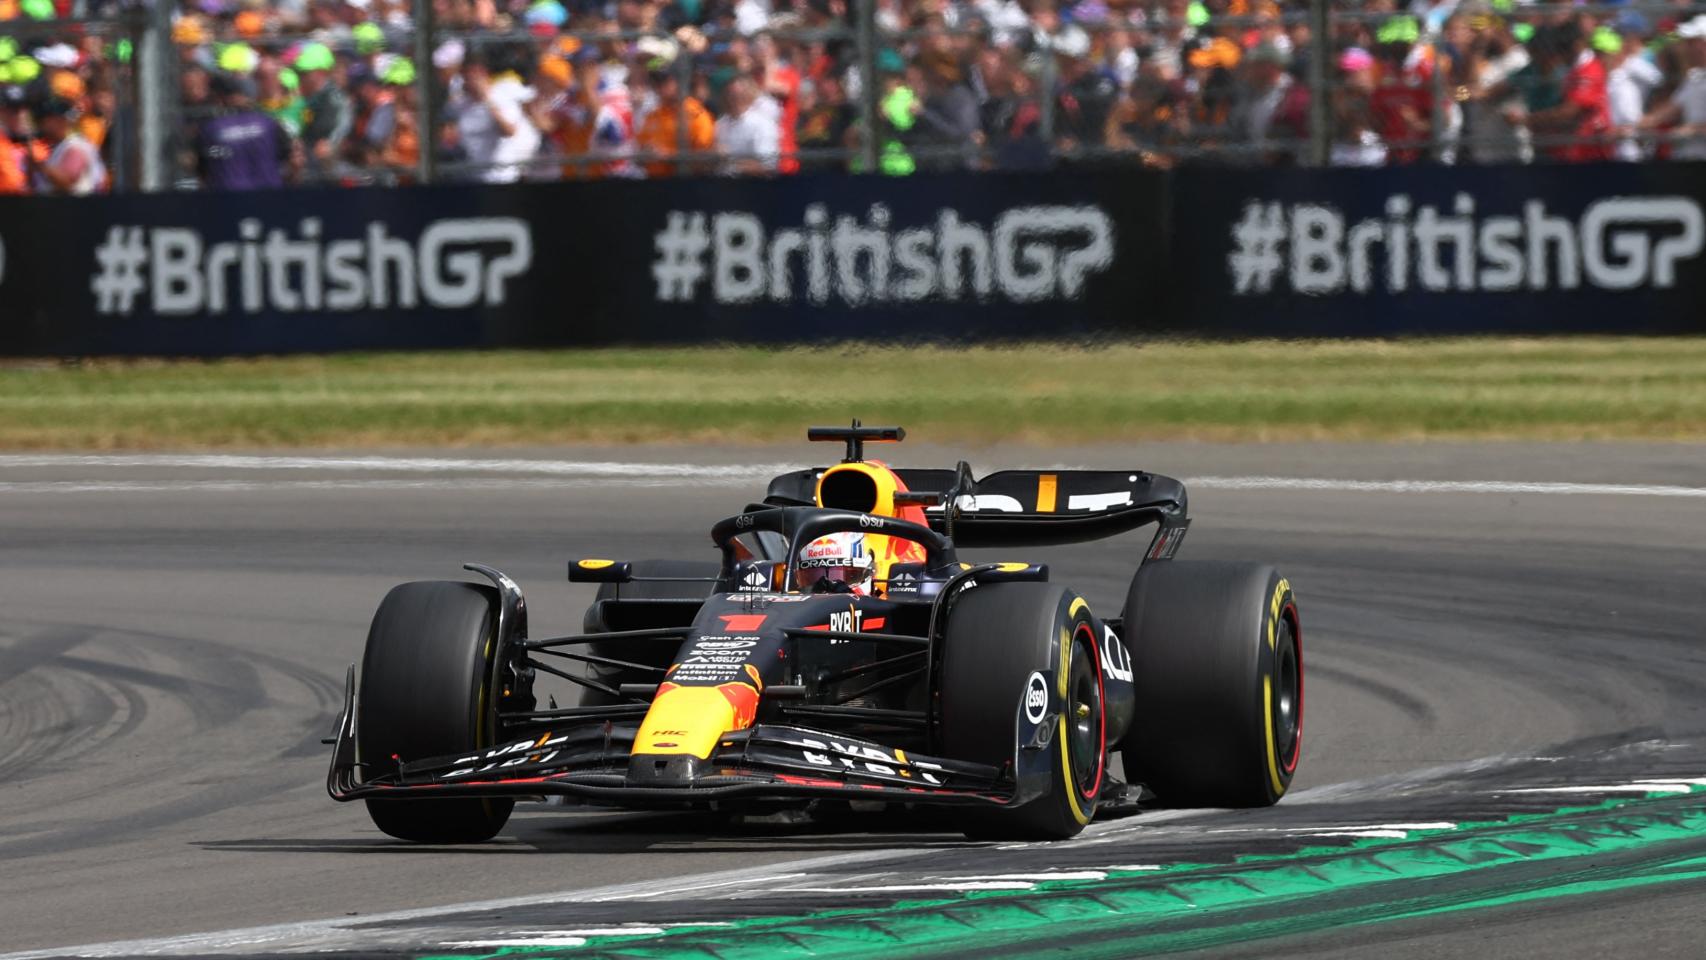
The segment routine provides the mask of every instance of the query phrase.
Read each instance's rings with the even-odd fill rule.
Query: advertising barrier
[[[1181,327],[1203,335],[1323,336],[1501,333],[1706,333],[1706,217],[1706,166],[1608,164],[1592,166],[1484,167],[1406,167],[1350,171],[1179,171],[1171,184],[1176,271],[1190,304]]]
[[[1165,332],[1201,336],[1387,336],[1412,334],[1706,331],[1706,168],[1696,165],[1488,168],[1402,167],[1363,171],[1189,169],[1173,171],[678,180],[0,200],[0,355],[220,355],[345,350],[732,341],[778,343],[856,338],[974,340]]]
[[[1163,178],[1128,174],[1065,178],[1015,175],[645,181],[128,197],[2,202],[1,350],[13,354],[140,354],[211,355],[330,350],[733,340],[775,342],[869,337],[961,339],[1123,331],[1165,279]]]

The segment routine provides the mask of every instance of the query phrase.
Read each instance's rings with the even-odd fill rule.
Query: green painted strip
[[[1287,854],[1247,857],[1234,864],[1181,864],[1154,871],[1117,873],[1104,880],[1044,882],[1032,891],[978,891],[957,898],[905,902],[881,908],[839,909],[804,916],[739,920],[733,926],[679,929],[660,936],[590,938],[584,947],[505,948],[483,957],[530,956],[618,957],[653,960],[901,957],[939,952],[1024,954],[1055,938],[1085,957],[1120,957],[1146,951],[1187,949],[1353,923],[1382,922],[1551,897],[1574,896],[1648,884],[1706,879],[1706,857],[1663,864],[1641,855],[1681,841],[1706,841],[1706,811],[1698,788],[1692,796],[1661,794],[1475,824],[1415,838],[1361,840],[1348,847],[1314,847]],[[1473,876],[1480,886],[1339,909],[1298,905],[1313,898],[1351,894],[1394,882]],[[1514,888],[1498,881],[1498,868],[1538,862],[1558,862],[1545,881]],[[1610,854],[1637,860],[1590,876],[1572,868],[1601,861]],[[1280,916],[1239,923],[1234,912],[1274,907]]]
[[[1552,884],[1513,891],[1502,885],[1443,893],[1431,893],[1384,902],[1323,909],[1315,907],[1291,910],[1257,920],[1216,925],[1211,915],[1200,922],[1189,920],[1172,924],[1176,929],[1150,933],[1151,922],[1137,920],[1119,936],[1099,942],[1084,943],[1079,932],[1058,936],[1051,947],[1000,950],[998,946],[989,952],[1016,957],[1059,952],[1061,946],[1071,946],[1074,960],[1123,960],[1133,956],[1209,949],[1243,942],[1312,933],[1337,928],[1368,925],[1538,901],[1607,893],[1664,883],[1706,881],[1706,858],[1685,861],[1696,868],[1684,871],[1662,868],[1637,869],[1634,873],[1572,883]]]

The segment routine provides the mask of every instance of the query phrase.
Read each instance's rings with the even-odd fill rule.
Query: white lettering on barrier
[[[1679,263],[1699,256],[1706,245],[1706,218],[1699,203],[1688,197],[1610,197],[1589,204],[1578,221],[1549,213],[1543,200],[1524,201],[1521,214],[1477,217],[1475,198],[1460,192],[1447,213],[1432,205],[1414,206],[1407,194],[1388,197],[1384,216],[1348,224],[1343,212],[1329,204],[1249,201],[1231,232],[1233,247],[1226,260],[1235,296],[1266,295],[1280,281],[1296,292],[1311,295],[1408,291],[1414,286],[1428,292],[1576,290],[1584,285],[1605,290],[1675,287]],[[1376,263],[1384,268],[1377,280]]]
[[[769,231],[757,215],[736,210],[712,214],[672,211],[654,238],[656,257],[652,265],[656,299],[663,302],[695,301],[708,273],[712,300],[724,304],[807,302],[822,305],[834,298],[851,307],[872,303],[1005,299],[1016,303],[1080,298],[1090,277],[1108,270],[1114,262],[1115,229],[1111,218],[1099,206],[1027,206],[1005,210],[990,228],[962,218],[957,210],[940,209],[932,226],[894,230],[887,206],[873,204],[863,221],[843,213],[832,222],[825,204],[807,206],[802,227],[781,227]]]
[[[112,227],[95,252],[96,271],[90,285],[99,314],[130,314],[145,291],[154,313],[168,315],[319,311],[343,312],[425,306],[447,310],[504,304],[509,281],[528,272],[534,251],[529,226],[523,219],[498,217],[437,220],[425,227],[416,243],[389,233],[385,223],[369,223],[362,238],[324,239],[320,219],[311,217],[299,221],[294,239],[282,228],[269,229],[263,238],[261,221],[247,217],[238,223],[238,240],[208,243],[199,230],[185,227]]]

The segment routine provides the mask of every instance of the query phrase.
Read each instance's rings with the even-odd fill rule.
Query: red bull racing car
[[[467,564],[490,583],[443,581],[401,584],[384,597],[370,628],[359,676],[352,664],[327,787],[335,800],[363,799],[379,829],[403,840],[438,843],[486,841],[504,826],[516,800],[561,796],[620,807],[765,809],[837,799],[962,806],[953,821],[976,839],[1058,839],[1078,834],[1101,809],[1135,796],[1138,784],[1167,805],[1258,806],[1276,803],[1295,775],[1301,746],[1303,691],[1300,621],[1289,583],[1268,565],[1174,560],[1190,524],[1183,484],[1145,471],[1003,471],[976,479],[963,461],[954,469],[894,469],[863,455],[866,442],[901,440],[902,429],[813,427],[808,437],[847,444],[840,464],[776,476],[763,500],[711,528],[721,562],[576,560],[568,579],[600,585],[578,635],[533,637],[521,589],[497,569]],[[957,551],[1080,542],[1153,527],[1117,617],[1100,613],[1038,563],[965,563]],[[542,673],[585,688],[580,704],[540,706],[533,687]],[[1109,771],[1113,751],[1121,753],[1123,781]]]

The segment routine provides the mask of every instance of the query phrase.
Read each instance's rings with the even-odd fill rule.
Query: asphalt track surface
[[[1001,847],[966,843],[936,825],[874,816],[831,825],[541,809],[517,815],[496,843],[468,848],[413,848],[377,834],[360,805],[329,802],[322,782],[345,666],[358,658],[368,617],[389,585],[412,578],[457,578],[464,559],[500,566],[527,588],[535,634],[576,629],[590,591],[561,582],[567,557],[708,554],[705,530],[762,490],[754,477],[646,467],[650,464],[812,463],[804,446],[753,451],[583,450],[504,452],[503,459],[641,464],[590,470],[251,462],[0,458],[0,955],[124,940],[104,954],[230,954],[308,949],[418,954],[564,931],[861,906],[1105,875],[1118,866],[1154,867],[1430,837],[1429,829],[1642,796],[1645,780],[1676,798],[1647,800],[1657,819],[1683,824],[1706,777],[1706,448],[1687,446],[1145,446],[1126,449],[969,451],[974,466],[1137,466],[1206,481],[1192,488],[1193,527],[1181,556],[1276,562],[1294,585],[1303,611],[1308,682],[1304,759],[1290,798],[1268,811],[1151,811],[1097,825],[1071,844]],[[1706,882],[1674,873],[1665,883],[1585,886],[1572,895],[1435,909],[1469,881],[1403,879],[1421,910],[1391,910],[1400,893],[1336,887],[1264,915],[1257,903],[1222,940],[1192,940],[1202,923],[1125,952],[1203,951],[1214,956],[1697,955]],[[1141,544],[1125,539],[1039,552],[1056,576],[1112,612]],[[1584,870],[1648,869],[1706,854],[1703,834],[1586,858]],[[1505,865],[1507,888],[1545,891],[1546,862]],[[950,463],[956,452],[906,448],[900,464]],[[487,454],[450,451],[398,455],[482,460]],[[1066,926],[1035,943],[1075,947]],[[1437,484],[1491,480],[1473,493]],[[1312,486],[1295,477],[1368,482]]]

